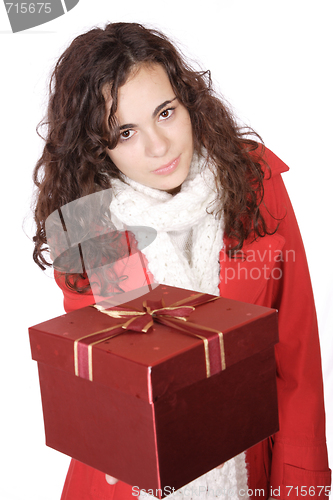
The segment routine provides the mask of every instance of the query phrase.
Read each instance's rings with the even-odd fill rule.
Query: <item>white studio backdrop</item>
[[[47,100],[47,82],[52,66],[70,41],[77,35],[95,25],[102,25],[107,21],[135,21],[160,29],[179,42],[186,55],[199,62],[202,68],[211,70],[214,82],[234,108],[241,120],[250,125],[261,135],[266,145],[292,168],[283,176],[296,212],[306,249],[314,288],[320,327],[327,413],[327,429],[331,468],[333,463],[333,300],[333,274],[329,252],[333,242],[330,227],[332,168],[332,101],[333,73],[331,68],[333,39],[332,22],[333,7],[331,1],[271,0],[209,0],[200,3],[194,2],[143,0],[112,1],[106,0],[80,0],[79,4],[67,14],[39,27],[15,34],[11,32],[4,5],[0,4],[1,87],[1,228],[2,285],[1,372],[1,465],[0,498],[4,500],[59,500],[68,465],[69,458],[45,446],[43,424],[36,363],[31,360],[27,327],[62,314],[62,295],[55,284],[50,271],[43,273],[32,261],[32,220],[30,211],[32,190],[32,171],[43,144],[34,130],[44,113]]]

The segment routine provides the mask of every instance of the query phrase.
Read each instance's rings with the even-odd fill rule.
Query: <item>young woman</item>
[[[47,217],[75,199],[78,205],[90,195],[101,193],[98,221],[83,217],[79,208],[73,211],[74,220],[86,235],[98,226],[101,235],[113,234],[99,244],[91,242],[92,273],[76,271],[70,254],[65,272],[56,272],[56,278],[64,293],[66,311],[92,303],[100,296],[129,290],[135,286],[135,278],[117,269],[117,260],[124,259],[126,243],[123,230],[142,225],[156,230],[156,238],[141,251],[150,277],[157,282],[210,293],[279,309],[279,340],[276,352],[280,431],[204,478],[208,489],[213,475],[224,485],[233,477],[236,487],[245,486],[263,498],[325,498],[330,482],[325,436],[325,422],[320,354],[312,290],[304,251],[296,220],[280,174],[288,170],[287,166],[265,147],[254,131],[241,129],[224,103],[212,91],[209,72],[197,72],[191,69],[171,42],[162,34],[137,24],[115,23],[100,29],[94,29],[76,38],[58,61],[52,76],[45,148],[35,170],[34,179],[38,189],[35,217],[37,227],[34,258],[41,268],[50,265],[45,255],[50,245],[45,230]],[[133,499],[131,486],[115,482],[103,474],[72,460],[61,500]],[[103,273],[98,267],[106,263],[108,271]]]

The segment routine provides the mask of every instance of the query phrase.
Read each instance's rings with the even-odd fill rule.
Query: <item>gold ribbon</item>
[[[203,341],[207,377],[226,369],[223,336],[223,332],[189,322],[187,319],[196,307],[220,298],[206,294],[196,294],[175,303],[170,306],[165,306],[163,299],[157,302],[145,300],[143,306],[144,311],[116,306],[111,309],[107,309],[97,304],[93,305],[98,311],[115,319],[128,319],[123,323],[95,332],[75,340],[74,345],[74,361],[75,375],[93,380],[92,348],[97,344],[110,339],[127,331],[133,331],[146,334],[155,321],[197,338]]]

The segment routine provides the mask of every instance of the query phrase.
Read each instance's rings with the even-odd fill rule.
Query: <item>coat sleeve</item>
[[[249,455],[256,458],[252,462],[254,474],[258,479],[266,476],[270,484],[270,496],[283,499],[310,498],[325,498],[328,494],[331,478],[328,463],[325,434],[325,417],[320,349],[314,300],[305,252],[295,215],[280,173],[285,171],[289,168],[271,152],[266,150],[266,160],[271,169],[271,174],[264,182],[265,192],[263,210],[267,222],[272,230],[278,226],[276,233],[246,243],[243,248],[245,260],[240,263],[221,252],[221,271],[220,294],[231,298],[278,309],[279,327],[279,342],[276,347],[277,381],[280,431],[266,443],[266,449],[261,443],[254,452],[251,448]],[[271,449],[272,456],[271,464],[266,464],[270,451],[264,452],[259,450]]]
[[[279,342],[276,348],[277,377],[280,429],[274,438],[270,484],[272,491],[281,492],[281,498],[297,498],[301,495],[305,498],[325,498],[331,483],[327,454],[325,434],[325,418],[321,358],[316,315],[311,283],[303,244],[292,206],[280,174],[279,173],[266,182],[265,197],[268,211],[281,219],[278,232],[285,240],[280,260],[275,263],[281,270],[271,282],[267,290],[270,296],[271,306],[279,310]]]
[[[117,261],[113,266],[115,275],[122,278],[120,284],[124,294],[119,294],[119,290],[115,290],[113,294],[110,290],[108,295],[101,295],[98,275],[93,269],[90,273],[88,270],[77,283],[78,287],[88,290],[85,292],[77,292],[67,286],[64,274],[55,270],[54,274],[56,282],[63,292],[64,298],[64,308],[67,313],[75,310],[95,303],[113,296],[117,293],[118,297],[125,297],[126,293],[143,287],[148,289],[154,283],[154,279],[147,267],[147,263],[143,254],[137,249],[137,245],[133,235],[125,231],[122,244],[128,249],[128,255]],[[107,267],[103,272],[107,277]],[[131,300],[127,295],[127,300]],[[103,266],[99,269],[102,270]]]

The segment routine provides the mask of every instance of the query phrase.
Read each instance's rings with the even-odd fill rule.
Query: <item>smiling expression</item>
[[[120,128],[120,137],[117,145],[113,150],[107,149],[108,155],[119,170],[129,178],[149,187],[167,191],[172,190],[180,186],[188,175],[193,154],[193,137],[190,116],[186,108],[178,101],[173,90],[166,72],[161,65],[156,64],[148,66],[142,66],[131,75],[127,81],[119,90],[116,115]],[[107,100],[107,114],[110,110],[111,99]]]

